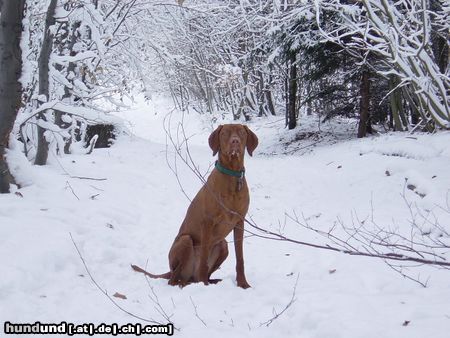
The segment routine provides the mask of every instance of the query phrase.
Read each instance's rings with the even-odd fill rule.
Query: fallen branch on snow
[[[139,320],[150,323],[158,325],[165,325],[168,323],[162,323],[151,318],[145,318],[128,311],[125,309],[114,300],[108,293],[108,292],[99,285],[92,275],[79,249],[71,233],[69,232],[70,237],[73,244],[81,260],[86,271],[92,282],[102,294],[103,294],[119,309],[123,312],[132,317]]]

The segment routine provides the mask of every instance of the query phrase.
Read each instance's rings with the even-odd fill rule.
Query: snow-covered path
[[[215,276],[224,280],[215,286],[191,285],[183,289],[168,286],[165,280],[146,281],[143,276],[130,270],[130,263],[145,265],[153,272],[166,272],[167,254],[189,203],[166,162],[173,163],[173,150],[165,146],[160,117],[150,113],[147,118],[135,118],[143,123],[132,127],[138,136],[122,136],[112,148],[95,150],[92,155],[72,155],[51,159],[51,165],[44,167],[31,166],[14,151],[10,156],[13,169],[26,185],[16,194],[0,195],[0,317],[1,321],[20,322],[129,323],[137,320],[118,309],[92,283],[72,243],[70,233],[77,244],[95,280],[111,295],[118,291],[128,299],[114,299],[126,310],[142,317],[165,322],[153,299],[157,295],[160,305],[179,329],[174,336],[187,337],[369,337],[447,338],[450,331],[450,274],[449,270],[423,269],[410,272],[430,278],[427,289],[405,279],[377,259],[361,258],[248,236],[244,245],[247,279],[253,288],[245,290],[235,287],[234,250]],[[261,145],[253,158],[246,158],[247,175],[251,191],[250,216],[261,226],[301,240],[322,244],[325,240],[286,219],[285,213],[303,215],[314,227],[328,230],[338,218],[347,224],[358,219],[374,218],[379,225],[405,227],[410,213],[401,195],[404,190],[407,198],[423,209],[433,210],[443,226],[449,227],[450,214],[437,206],[445,207],[450,183],[450,132],[433,136],[398,134],[317,147],[310,154],[289,156],[279,154],[287,149],[279,145],[281,139],[293,140],[302,130],[290,134],[281,128],[283,122],[253,121],[249,126],[259,135]],[[214,160],[206,142],[210,129],[206,123],[192,121],[186,120],[188,132],[193,134],[190,147],[193,157],[201,172],[206,172]],[[202,184],[179,160],[177,166],[180,181],[186,194],[192,197]],[[285,308],[294,295],[295,301],[282,315],[271,323],[263,324]],[[416,187],[415,192],[405,188],[405,178]],[[73,176],[96,178],[106,180],[85,180]],[[295,145],[300,147],[308,141],[300,140]]]

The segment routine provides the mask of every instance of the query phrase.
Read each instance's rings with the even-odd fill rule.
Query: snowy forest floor
[[[133,135],[121,135],[110,149],[97,149],[90,155],[51,156],[49,165],[43,167],[33,166],[20,155],[18,146],[9,153],[10,167],[24,187],[10,194],[0,196],[0,276],[0,317],[2,321],[21,322],[127,323],[138,321],[117,308],[91,281],[71,240],[71,234],[96,282],[112,296],[115,292],[125,295],[127,299],[113,298],[119,305],[135,315],[164,322],[159,306],[168,314],[178,330],[175,337],[328,337],[341,338],[418,337],[447,338],[450,331],[450,271],[421,267],[408,270],[409,275],[429,283],[427,288],[404,278],[379,259],[356,257],[247,235],[244,245],[247,278],[252,288],[243,290],[235,286],[233,236],[228,236],[230,255],[213,277],[224,279],[216,285],[191,284],[183,289],[169,286],[165,280],[148,280],[131,270],[130,263],[145,266],[155,274],[168,271],[167,254],[191,199],[201,186],[201,181],[175,155],[171,144],[167,144],[163,124],[169,109],[166,101],[157,98],[148,104],[141,103],[134,109],[119,115],[127,120]],[[247,178],[251,192],[249,216],[260,226],[302,241],[323,244],[325,239],[291,221],[286,215],[302,215],[310,226],[326,231],[338,221],[350,226],[356,220],[374,220],[374,224],[408,232],[412,215],[404,198],[420,210],[429,210],[448,230],[450,218],[448,203],[450,183],[450,132],[442,132],[437,135],[394,133],[359,140],[350,136],[356,125],[352,120],[336,120],[319,125],[316,117],[301,118],[299,129],[286,131],[282,117],[254,119],[248,125],[259,137],[260,145],[252,157],[246,156]],[[207,173],[214,161],[206,140],[213,127],[210,117],[191,113],[184,116],[184,126],[192,156],[200,172]],[[175,112],[172,116],[171,129],[174,136],[181,116]],[[284,310],[294,296],[294,301],[277,319],[269,320]],[[169,164],[176,170],[183,192]],[[414,191],[406,188],[406,182],[415,186]],[[95,178],[104,180],[79,179],[74,176]]]

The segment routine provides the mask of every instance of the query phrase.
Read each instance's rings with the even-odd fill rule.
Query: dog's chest
[[[220,211],[224,216],[228,218],[233,218],[233,221],[237,221],[241,220],[246,214],[248,210],[249,202],[248,190],[246,190],[239,193],[231,194],[226,193],[220,194],[220,197],[218,201]]]
[[[221,240],[225,238],[235,227],[239,222],[240,224],[240,217],[224,217],[221,221],[216,224],[215,225],[213,231],[214,236],[217,240]]]
[[[238,224],[242,224],[248,209],[248,196],[232,196],[228,195],[223,197],[221,203],[221,211],[215,223],[214,228],[214,232],[215,236],[222,239],[226,237],[234,228]]]

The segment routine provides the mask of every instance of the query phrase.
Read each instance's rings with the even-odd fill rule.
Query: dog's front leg
[[[243,249],[243,240],[244,226],[243,222],[239,222],[234,229],[234,240],[236,259],[236,280],[238,286],[245,289],[251,287],[246,280],[244,268]]]
[[[199,268],[199,273],[198,280],[202,282],[206,285],[209,285],[208,278],[208,259],[211,248],[212,227],[207,226],[203,226],[201,235]]]

